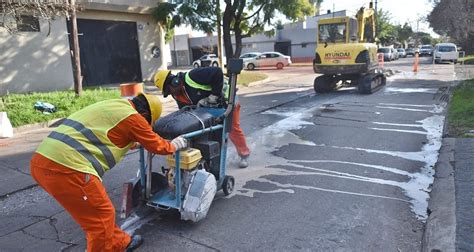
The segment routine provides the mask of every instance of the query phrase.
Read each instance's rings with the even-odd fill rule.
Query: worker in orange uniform
[[[69,212],[75,221],[79,224],[86,234],[87,244],[87,251],[132,251],[143,243],[143,239],[138,234],[131,237],[115,224],[115,209],[102,183],[102,175],[120,162],[130,148],[138,142],[150,152],[163,155],[173,153],[177,150],[186,148],[187,142],[184,138],[178,137],[169,142],[152,131],[151,125],[160,117],[162,106],[157,96],[145,94],[140,94],[131,100],[113,99],[96,103],[70,115],[59,127],[48,135],[39,146],[30,163],[32,177]]]
[[[179,108],[189,105],[206,104],[216,104],[221,103],[228,94],[228,90],[223,93],[224,85],[224,76],[221,68],[215,67],[195,68],[187,73],[180,72],[175,75],[168,70],[160,70],[155,75],[155,84],[162,92],[165,98],[171,94],[176,101]],[[240,103],[236,102],[233,113],[232,127],[229,136],[235,147],[240,157],[239,167],[244,168],[248,167],[248,158],[250,154],[243,131],[240,126]]]

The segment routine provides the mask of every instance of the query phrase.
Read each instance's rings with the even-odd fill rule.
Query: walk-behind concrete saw
[[[170,140],[181,135],[187,139],[190,147],[186,150],[180,151],[166,157],[166,166],[161,167],[161,171],[153,169],[153,154],[140,148],[140,162],[139,176],[123,185],[121,218],[126,218],[139,206],[149,207],[161,210],[177,209],[180,213],[181,219],[196,222],[205,218],[217,191],[222,189],[225,195],[232,194],[235,182],[233,177],[226,175],[226,159],[228,136],[232,123],[232,115],[235,103],[237,76],[242,69],[243,61],[238,59],[231,59],[228,64],[229,82],[229,98],[226,106],[216,107],[185,107],[159,119],[154,126],[154,131],[162,137]]]

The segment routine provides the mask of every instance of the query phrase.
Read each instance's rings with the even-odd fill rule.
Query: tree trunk
[[[239,58],[242,50],[242,32],[240,28],[240,23],[235,23],[235,29],[234,27],[235,35],[235,40],[236,44],[235,47],[234,58]]]
[[[234,57],[232,42],[231,36],[230,29],[232,18],[232,7],[228,4],[226,4],[226,6],[223,17],[223,34],[224,46],[226,54],[227,64],[229,59]]]
[[[70,0],[70,3],[72,7],[71,17],[71,29],[72,51],[72,62],[73,68],[74,88],[76,96],[81,96],[82,92],[82,78],[81,74],[80,53],[78,37],[77,22],[76,13],[75,0]]]
[[[218,61],[219,67],[223,68],[222,56],[222,38],[221,19],[220,0],[216,0],[216,16],[217,22],[216,20],[217,26],[217,47]]]

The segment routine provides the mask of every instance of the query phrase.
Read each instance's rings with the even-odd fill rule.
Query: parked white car
[[[250,70],[261,67],[275,67],[278,69],[283,69],[284,66],[288,66],[292,64],[291,57],[289,56],[284,55],[278,52],[264,52],[257,56],[252,58],[250,58],[244,61],[244,68]]]
[[[258,52],[248,52],[250,53],[245,53],[240,56],[240,57],[238,58],[243,59],[244,62],[252,58],[254,58],[262,54]]]
[[[451,43],[438,43],[440,44],[436,44],[434,50],[433,55],[433,59],[435,64],[444,61],[448,61],[452,62],[456,64],[459,56],[459,53],[455,44]]]
[[[218,58],[215,54],[206,54],[208,55],[204,55],[198,59],[193,62],[192,64],[194,68],[203,67],[207,67],[211,66],[215,67],[219,67]],[[223,56],[222,60],[224,63],[225,65],[226,58],[224,57]]]

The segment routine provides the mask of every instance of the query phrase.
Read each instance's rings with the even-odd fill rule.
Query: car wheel
[[[198,63],[194,63],[193,67],[195,68],[199,68],[199,64]]]
[[[255,69],[255,65],[253,63],[249,63],[248,65],[247,63],[247,69],[250,70],[254,70]]]
[[[278,62],[276,66],[277,68],[278,69],[283,69],[284,66],[283,63],[279,62],[279,64]]]
[[[218,62],[213,62],[212,65],[214,67],[218,67],[218,65],[219,67]]]

